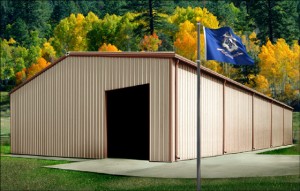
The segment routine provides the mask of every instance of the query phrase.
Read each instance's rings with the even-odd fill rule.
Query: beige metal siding
[[[201,146],[202,150],[201,155],[203,157],[214,156],[223,154],[223,82],[213,77],[208,75],[202,74],[201,83],[202,88],[201,91]]]
[[[283,117],[283,111],[284,109],[276,104],[272,104],[272,146],[274,147],[283,145],[283,122],[284,124]]]
[[[178,156],[180,160],[191,159],[196,158],[197,145],[196,134],[196,116],[197,112],[196,107],[196,103],[197,89],[196,91],[197,84],[197,80],[196,71],[192,68],[185,65],[179,64],[178,71],[178,113]]]
[[[293,144],[292,129],[292,120],[293,114],[291,110],[284,109],[284,145],[286,145]]]
[[[271,103],[268,101],[259,97],[255,96],[254,97],[254,105],[253,103],[254,109],[254,113],[253,111],[254,117],[253,121],[254,123],[254,149],[258,149],[269,148],[271,145]]]
[[[225,136],[225,142],[224,149],[226,153],[233,153],[247,151],[252,150],[252,95],[246,92],[241,89],[231,85],[226,85],[225,92],[225,133],[224,138]]]
[[[208,75],[202,74],[201,77],[201,118],[201,156],[203,157],[219,155],[223,154],[223,84],[222,82]],[[181,160],[196,158],[196,111],[196,89],[197,85],[196,70],[190,67],[180,64],[178,71],[178,109],[179,147],[179,151],[178,155]]]
[[[150,84],[150,161],[169,161],[169,81],[169,59],[155,58],[124,58],[102,57],[71,57],[65,59],[34,79],[18,90],[11,94],[12,116],[12,153],[21,154],[45,155],[69,157],[102,158],[106,157],[106,144],[105,91],[115,89],[144,84]]]

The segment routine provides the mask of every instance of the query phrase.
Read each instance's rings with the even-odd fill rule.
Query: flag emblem
[[[223,36],[224,36],[224,39],[222,44],[224,48],[225,48],[230,52],[232,52],[238,49],[238,45],[237,47],[236,42],[237,41],[234,37],[226,32]]]
[[[241,39],[237,36],[234,33],[230,27],[223,27],[218,29],[214,29],[204,28],[205,35],[206,53],[206,59],[209,60],[216,60],[221,62],[225,62],[240,65],[252,65],[254,64],[254,60],[248,55],[245,47],[242,43]]]

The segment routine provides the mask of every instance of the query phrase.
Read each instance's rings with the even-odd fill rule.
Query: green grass
[[[1,154],[10,154],[10,146],[5,146],[2,145],[0,146]]]
[[[123,176],[114,176],[101,174],[82,172],[54,169],[44,168],[43,166],[53,165],[57,164],[68,163],[67,161],[57,161],[33,159],[6,157],[1,157],[1,190],[83,190],[195,190],[196,186],[196,179],[178,179],[156,178],[129,177]],[[275,191],[280,190],[284,191],[289,190],[289,191],[298,190],[300,183],[299,176],[284,176],[280,177],[268,177],[246,178],[222,179],[202,179],[202,191],[216,191],[221,190],[225,191],[246,190],[252,191],[261,190],[267,191],[270,190]]]
[[[260,153],[258,154],[269,154],[284,155],[300,155],[300,145],[298,144],[297,144],[293,146],[292,147],[279,149],[268,151]]]

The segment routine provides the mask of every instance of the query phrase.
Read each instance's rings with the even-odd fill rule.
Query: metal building
[[[72,52],[61,58],[35,76],[14,89],[10,94],[11,100],[11,153],[17,154],[88,158],[123,158],[142,159],[152,161],[176,161],[196,158],[196,67],[195,63],[172,52],[122,52],[118,53],[100,52]],[[253,150],[292,144],[292,108],[210,70],[202,66],[201,103],[202,134],[201,156],[206,157]]]

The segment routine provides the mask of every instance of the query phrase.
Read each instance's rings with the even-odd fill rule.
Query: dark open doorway
[[[149,160],[149,84],[131,87],[108,91],[106,92],[107,106],[107,154],[109,158],[125,158],[134,159]]]

